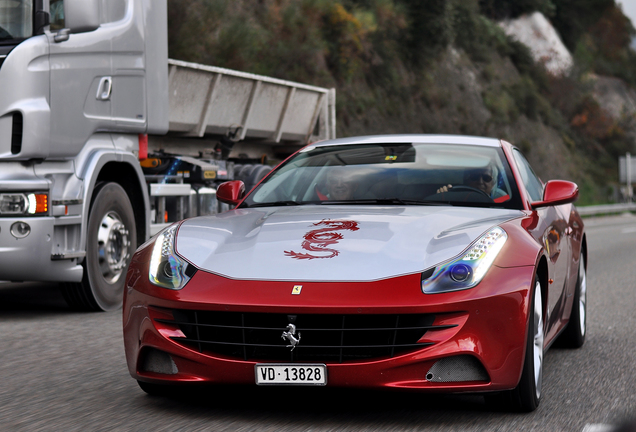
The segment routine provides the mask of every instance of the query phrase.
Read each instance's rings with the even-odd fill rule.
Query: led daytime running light
[[[490,232],[484,237],[480,241],[483,247],[483,251],[479,258],[478,264],[474,271],[473,281],[476,285],[483,278],[504,245],[507,239],[507,236],[503,230],[497,227]]]
[[[493,245],[497,244],[497,242],[503,236],[507,237],[504,231],[501,228],[497,227],[491,230],[477,241],[469,251],[462,259],[466,261],[474,261],[479,259],[483,256],[490,250],[492,250]]]
[[[471,288],[477,285],[484,277],[507,240],[507,234],[501,227],[494,227],[476,241],[461,258],[455,259],[438,266],[429,278],[423,278],[422,283],[422,292],[430,294],[434,293],[449,292]]]
[[[190,279],[185,272],[188,264],[175,253],[174,248],[174,244],[177,227],[176,225],[167,229],[158,235],[155,241],[151,257],[149,269],[149,281],[153,284],[165,288],[177,290],[182,289]]]

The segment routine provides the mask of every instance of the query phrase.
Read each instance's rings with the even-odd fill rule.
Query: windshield
[[[33,0],[0,0],[0,42],[13,39],[23,39],[32,36],[33,30]]]
[[[509,166],[501,148],[465,145],[385,143],[380,144],[339,145],[309,148],[300,152],[284,164],[248,195],[241,207],[255,207],[277,205],[319,204],[324,205],[351,204],[434,205],[448,205],[518,209],[522,208],[521,200]]]

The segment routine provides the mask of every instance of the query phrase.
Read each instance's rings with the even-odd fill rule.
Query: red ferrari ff
[[[568,346],[581,347],[586,334],[586,239],[583,223],[573,204],[579,194],[575,183],[557,180],[541,182],[517,147],[499,139],[441,135],[396,135],[347,138],[311,144],[287,159],[247,194],[241,180],[219,185],[217,199],[237,207],[225,213],[185,220],[168,227],[138,249],[127,273],[123,313],[125,349],[129,371],[147,393],[163,393],[170,385],[187,383],[319,386],[412,389],[428,392],[483,392],[488,399],[508,404],[518,410],[531,411],[538,406],[542,393],[542,369],[545,350],[558,338]]]

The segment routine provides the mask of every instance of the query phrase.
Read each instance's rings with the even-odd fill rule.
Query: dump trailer
[[[167,225],[184,218],[227,210],[215,200],[216,187],[223,181],[241,178],[249,189],[259,182],[276,161],[312,142],[335,137],[335,90],[215,67],[167,59],[167,0],[18,0],[0,3],[0,281],[57,281],[70,307],[85,310],[113,310],[121,306],[126,268],[136,247]]]

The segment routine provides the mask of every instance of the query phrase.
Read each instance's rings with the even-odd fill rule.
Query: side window
[[[50,0],[50,31],[56,31],[65,28],[64,4],[64,0]]]
[[[513,152],[514,158],[518,168],[525,187],[533,201],[540,201],[543,197],[543,184],[536,175],[523,155],[516,149]]]

